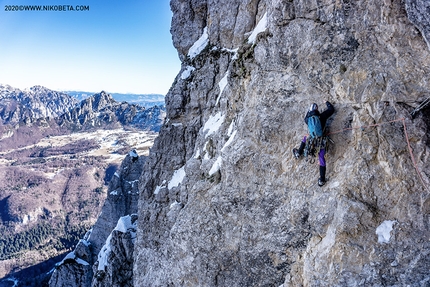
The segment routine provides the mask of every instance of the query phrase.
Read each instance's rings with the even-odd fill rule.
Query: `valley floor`
[[[119,128],[119,129],[72,133],[66,135],[48,136],[33,144],[17,148],[10,147],[0,153],[0,231],[4,235],[0,240],[0,279],[0,285],[12,283],[7,278],[24,275],[19,272],[25,269],[28,274],[38,273],[31,271],[32,265],[45,270],[53,267],[54,262],[50,259],[71,250],[77,242],[95,222],[106,197],[107,185],[124,158],[133,149],[140,155],[147,155],[158,133]],[[44,267],[40,265],[48,261]],[[17,236],[21,241],[17,242]]]

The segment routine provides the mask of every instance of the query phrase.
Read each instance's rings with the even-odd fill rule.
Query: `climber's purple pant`
[[[325,149],[321,148],[323,149],[320,149],[318,157],[319,157],[319,162],[320,166],[324,166],[324,167],[326,166],[325,155]]]

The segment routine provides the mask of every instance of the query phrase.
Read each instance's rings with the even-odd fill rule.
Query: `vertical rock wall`
[[[172,37],[182,63],[182,69],[166,98],[167,117],[144,168],[140,181],[139,218],[134,262],[134,286],[406,286],[426,286],[430,283],[429,229],[430,219],[429,180],[430,168],[428,161],[430,107],[421,107],[412,118],[411,112],[430,96],[430,52],[425,36],[428,26],[426,18],[412,15],[427,15],[423,1],[317,0],[263,0],[237,1],[172,0]],[[317,185],[318,165],[293,158],[291,151],[306,133],[303,117],[310,103],[315,102],[323,109],[326,99],[334,104],[336,112],[328,123],[332,141],[326,158],[328,182],[323,188]],[[411,159],[403,122],[403,117],[416,166]]]

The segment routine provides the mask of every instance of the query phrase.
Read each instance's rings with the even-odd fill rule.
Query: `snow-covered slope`
[[[25,90],[20,90],[7,85],[0,85],[0,118],[4,124],[11,123],[17,123],[21,121],[25,121],[30,122],[36,119],[49,117],[52,118],[58,117],[74,107],[79,102],[76,99],[64,93],[51,90],[41,86],[35,86]]]

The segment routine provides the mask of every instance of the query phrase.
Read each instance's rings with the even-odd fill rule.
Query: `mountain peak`
[[[37,91],[44,90],[42,91],[51,90],[41,85],[36,85],[31,87],[30,86],[29,90],[33,91]]]
[[[0,115],[0,120],[4,123],[15,123],[24,121],[29,122],[39,118],[53,117],[58,117],[75,106],[78,102],[76,99],[64,93],[51,90],[45,87],[37,85],[27,89],[21,90],[8,85],[0,85],[0,97],[2,100],[0,103],[0,109],[2,112]]]
[[[109,106],[116,103],[116,102],[112,96],[104,91],[99,92],[101,93],[96,94],[89,98],[83,101],[85,101],[90,102],[94,111],[98,111],[102,109],[107,106]]]
[[[151,130],[158,131],[164,118],[164,112],[158,107],[154,107],[147,109],[141,106],[117,101],[109,94],[102,90],[100,93],[95,94],[88,98],[81,101],[80,105],[66,113],[61,118],[61,125],[65,124],[71,126],[73,126],[78,129],[82,129],[105,126],[130,125],[136,126],[145,129],[150,128]]]

